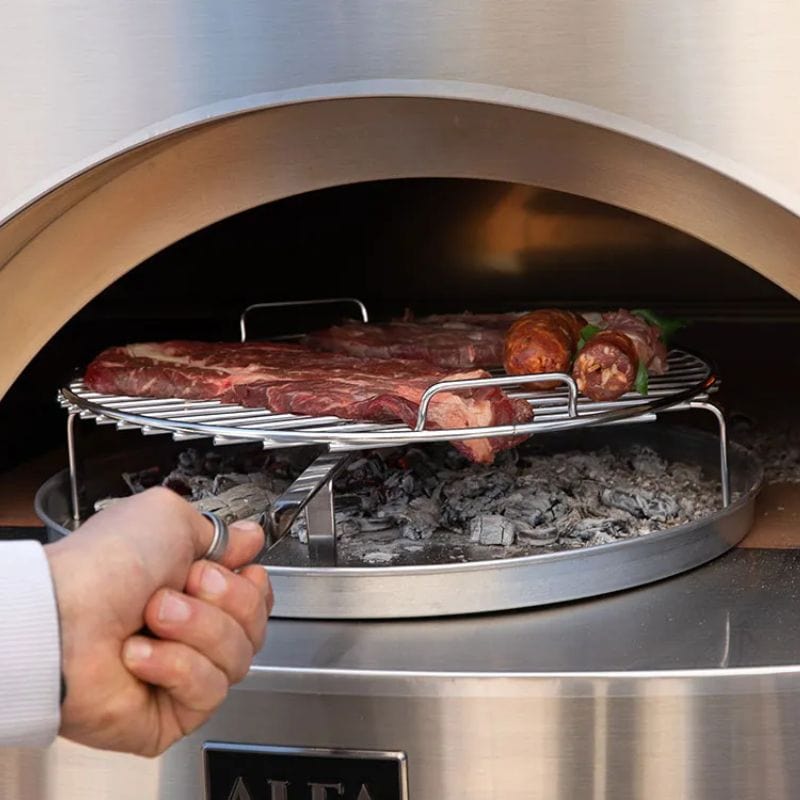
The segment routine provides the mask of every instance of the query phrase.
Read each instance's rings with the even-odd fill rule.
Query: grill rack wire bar
[[[720,381],[711,365],[699,356],[675,349],[668,356],[668,373],[651,377],[648,396],[644,397],[633,391],[612,402],[593,402],[581,396],[571,375],[556,373],[521,376],[493,375],[489,378],[440,382],[429,387],[423,395],[414,429],[405,425],[352,421],[330,416],[320,417],[277,413],[209,400],[197,401],[174,398],[145,398],[105,395],[90,391],[80,379],[59,390],[59,401],[68,413],[67,433],[73,524],[81,523],[74,419],[92,420],[99,425],[115,424],[119,430],[138,429],[145,435],[170,434],[177,441],[212,437],[215,446],[260,441],[265,449],[325,444],[331,454],[360,450],[424,442],[436,442],[534,434],[592,426],[650,421],[663,411],[705,410],[714,414],[720,427],[720,465],[723,505],[730,504],[730,485],[727,460],[727,436],[724,417],[708,396],[717,390]],[[439,392],[489,386],[518,387],[507,391],[510,397],[526,400],[535,410],[531,423],[443,430],[426,428],[429,404]],[[251,304],[240,315],[241,340],[247,341],[246,317],[254,310],[297,306],[354,305],[365,323],[369,318],[365,304],[354,298],[327,298],[318,300]],[[559,381],[565,388],[542,392],[525,391],[524,384],[544,380]]]

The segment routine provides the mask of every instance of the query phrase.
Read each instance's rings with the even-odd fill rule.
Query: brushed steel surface
[[[0,339],[11,344],[0,364],[0,392],[4,390],[59,326],[122,274],[167,245],[222,218],[275,199],[323,187],[384,178],[430,175],[508,180],[559,189],[636,211],[688,232],[742,261],[800,297],[800,270],[794,257],[800,243],[800,218],[771,197],[681,154],[605,126],[511,104],[508,93],[492,90],[490,100],[377,97],[286,105],[224,119],[154,141],[91,169],[0,226],[0,311]]]
[[[792,0],[775,0],[765,7],[744,1],[699,4],[686,0],[665,4],[611,0],[594,4],[550,0],[460,3],[456,0],[420,0],[346,4],[304,0],[205,0],[201,2],[146,0],[133,6],[123,0],[85,0],[67,4],[49,0],[6,3],[0,37],[2,74],[15,76],[0,86],[4,123],[0,141],[4,170],[2,206],[15,203],[126,141],[142,141],[186,123],[219,114],[244,97],[262,103],[298,98],[315,86],[331,96],[355,94],[357,81],[438,80],[458,87],[492,86],[564,100],[652,128],[649,136],[680,139],[689,148],[745,165],[796,195],[800,180],[800,110],[794,89],[800,63],[796,32],[800,26],[800,10]]]
[[[291,551],[283,551],[278,543],[265,560],[275,593],[274,617],[333,619],[384,619],[447,616],[532,607],[596,596],[652,582],[701,565],[727,551],[744,537],[752,525],[755,499],[761,484],[762,470],[757,460],[743,447],[731,445],[729,459],[734,502],[708,517],[643,537],[597,546],[518,558],[440,564],[423,549],[418,562],[410,566],[309,566],[307,562],[295,567]],[[652,447],[666,458],[701,465],[707,475],[719,474],[719,441],[716,437],[689,429],[651,424],[624,428],[618,426],[549,436],[541,445],[556,450],[575,449],[623,448],[635,443]],[[36,497],[36,511],[53,536],[68,535],[69,512],[67,475],[61,472],[43,485]],[[87,475],[92,500],[106,495],[113,469],[104,468],[101,475]]]
[[[794,258],[800,239],[800,105],[794,88],[800,62],[797,34],[800,12],[794,0],[775,0],[765,7],[743,0],[713,3],[607,0],[593,4],[552,0],[460,3],[456,0],[386,0],[365,4],[270,0],[145,1],[133,7],[122,0],[87,0],[66,4],[50,0],[6,3],[0,33],[0,57],[2,109],[0,195],[0,250],[0,338],[13,344],[0,367],[2,392],[49,336],[93,296],[146,257],[194,230],[254,205],[314,188],[382,178],[434,175],[515,181],[568,191],[634,210],[683,230],[720,248],[800,297],[800,271]],[[43,287],[58,288],[42,305]]]
[[[400,623],[272,622],[268,642],[247,679],[231,693],[223,708],[202,730],[155,762],[93,751],[62,741],[44,753],[8,750],[0,752],[0,795],[18,800],[190,800],[202,797],[202,744],[206,741],[331,748],[400,750],[408,754],[409,795],[412,800],[698,800],[794,800],[800,793],[800,629],[796,624],[799,560],[796,552],[737,550],[698,570],[652,586],[598,600],[537,611],[451,620]]]

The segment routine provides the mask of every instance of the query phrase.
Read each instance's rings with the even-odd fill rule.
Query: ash
[[[335,508],[341,565],[437,563],[495,559],[570,550],[635,538],[705,517],[721,508],[719,481],[706,479],[699,467],[666,461],[653,450],[643,446],[612,450],[545,452],[530,443],[501,454],[491,468],[466,462],[451,447],[406,448],[359,454],[335,481]],[[309,454],[298,449],[266,454],[261,449],[228,455],[212,452],[203,455],[192,449],[183,452],[172,472],[149,470],[123,476],[133,493],[160,482],[184,495],[200,510],[216,512],[226,520],[255,519],[283,492],[309,462]],[[305,528],[302,514],[292,529],[295,550],[304,555]]]

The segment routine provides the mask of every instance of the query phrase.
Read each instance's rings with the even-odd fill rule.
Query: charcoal
[[[584,542],[588,542],[600,535],[614,541],[625,536],[627,532],[627,526],[622,525],[621,521],[604,518],[593,518],[589,517],[580,520],[573,526],[569,535]]]
[[[484,545],[505,546],[514,544],[516,537],[514,522],[500,515],[481,515],[471,520],[469,525],[470,541]]]
[[[357,454],[334,481],[335,520],[344,551],[361,563],[389,563],[402,555],[406,564],[413,549],[457,562],[475,558],[475,547],[490,546],[497,557],[583,548],[636,537],[711,514],[720,507],[719,482],[707,479],[698,466],[666,461],[650,447],[633,446],[625,450],[567,451],[552,453],[534,441],[501,454],[490,468],[469,463],[449,446],[435,446],[387,449]],[[200,509],[219,512],[226,520],[258,518],[304,469],[312,458],[306,448],[267,452],[255,447],[241,450],[222,448],[219,454],[201,454],[192,447],[181,453],[173,470],[164,477],[164,471],[154,468],[124,475],[132,493],[163,482],[191,500]],[[787,437],[782,453],[772,459],[773,474],[800,475],[800,438]],[[305,516],[301,514],[292,527],[291,536],[306,542]],[[107,497],[97,507],[114,501]],[[757,435],[743,426],[746,435]]]
[[[533,527],[514,519],[517,540],[526,543],[537,546],[544,546],[553,544],[559,540],[559,531],[555,526],[541,525],[537,527]]]
[[[665,473],[668,465],[666,461],[653,450],[650,448],[642,447],[637,449],[631,460],[632,466],[636,472],[652,476],[660,476]]]
[[[193,448],[189,448],[179,453],[177,461],[177,469],[189,475],[197,475],[203,470],[203,460],[199,452]]]
[[[163,480],[162,485],[165,487],[170,489],[183,497],[190,498],[193,496],[193,488],[189,481],[181,475],[176,475],[170,474]]]
[[[215,475],[212,484],[211,493],[215,494],[219,494],[235,486],[246,484],[254,485],[266,489],[267,485],[266,477],[258,473],[248,473],[226,472]]]
[[[419,497],[410,501],[406,508],[396,513],[401,525],[402,537],[413,540],[428,539],[440,526],[441,519],[439,505],[433,500],[426,497]]]

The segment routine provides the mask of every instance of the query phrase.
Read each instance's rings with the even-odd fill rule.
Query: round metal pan
[[[562,552],[500,560],[460,563],[401,566],[319,567],[272,565],[268,566],[276,597],[274,616],[288,618],[349,619],[419,618],[501,611],[547,605],[607,594],[660,580],[704,564],[735,546],[752,527],[755,499],[761,485],[762,469],[756,457],[743,447],[734,444],[728,449],[733,503],[704,519],[630,540]],[[708,476],[719,475],[719,444],[718,437],[681,427],[655,423],[548,435],[545,446],[560,449],[624,448],[636,443],[651,447],[668,459],[701,466]],[[36,510],[53,538],[68,534],[69,506],[68,479],[66,469],[49,479],[36,494]],[[121,453],[91,472],[86,488],[89,498],[103,497],[111,487],[115,465],[122,465],[120,471],[132,466]]]

